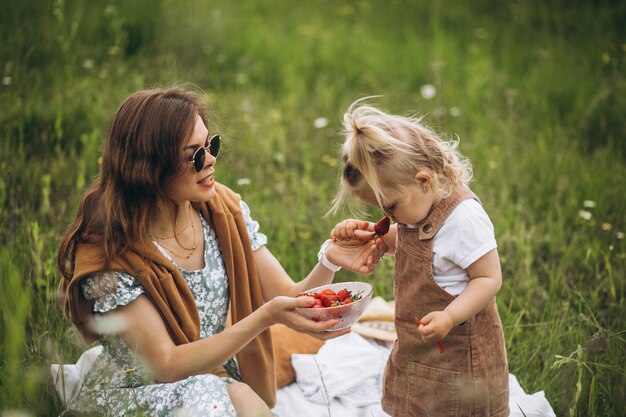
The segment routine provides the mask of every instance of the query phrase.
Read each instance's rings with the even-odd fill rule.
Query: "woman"
[[[334,338],[349,331],[326,332],[336,321],[318,323],[302,318],[294,309],[314,304],[310,297],[293,298],[297,293],[331,282],[338,264],[366,274],[373,270],[370,244],[347,247],[326,243],[319,256],[320,261],[306,278],[295,284],[265,246],[266,240],[244,202],[232,191],[214,179],[221,138],[211,130],[204,111],[194,93],[175,88],[140,91],[127,98],[114,119],[105,145],[100,174],[82,198],[76,218],[61,241],[57,264],[63,277],[60,286],[64,310],[88,344],[98,339],[105,348],[86,377],[78,397],[67,406],[71,410],[122,415],[138,411],[161,416],[184,410],[194,415],[245,416],[269,415],[275,400],[275,379],[269,326],[280,323],[323,339]]]

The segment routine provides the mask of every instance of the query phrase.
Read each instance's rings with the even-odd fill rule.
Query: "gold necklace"
[[[166,235],[158,236],[157,237],[164,240],[166,239],[170,239],[175,237],[179,234],[183,232],[189,225],[190,222],[191,224],[191,205],[189,205],[189,210],[190,210],[187,223],[180,232],[176,232],[175,228],[174,230],[174,234],[170,236],[164,236]]]
[[[189,259],[193,254],[197,248],[196,236],[196,232],[193,220],[191,218],[192,213],[191,210],[191,205],[190,208],[190,223],[192,228],[193,238],[193,243],[192,248],[188,248],[184,246],[176,239],[178,246],[184,250],[189,251],[189,254],[186,255],[182,254],[182,255],[162,244],[159,240],[158,235],[156,238],[158,244],[172,254],[185,259]],[[177,237],[175,232],[174,237]]]

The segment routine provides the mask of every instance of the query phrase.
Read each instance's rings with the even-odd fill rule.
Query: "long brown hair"
[[[81,199],[76,217],[61,240],[57,258],[57,266],[64,278],[69,279],[73,276],[75,250],[80,243],[92,243],[102,245],[105,253],[105,265],[109,265],[114,258],[137,243],[147,241],[151,216],[159,201],[170,207],[175,217],[179,206],[167,193],[168,182],[180,172],[183,162],[182,147],[191,136],[198,114],[207,125],[206,113],[196,94],[179,88],[170,88],[139,91],[129,96],[120,107],[111,125],[105,144],[102,157],[102,166],[99,174]]]

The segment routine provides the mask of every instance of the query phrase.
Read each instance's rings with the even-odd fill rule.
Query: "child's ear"
[[[432,189],[433,180],[431,175],[428,171],[421,170],[416,174],[414,178],[418,183],[419,187],[422,188],[422,192],[427,192]]]

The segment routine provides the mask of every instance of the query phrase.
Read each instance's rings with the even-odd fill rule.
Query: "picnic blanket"
[[[388,417],[380,406],[383,371],[391,348],[355,333],[351,333],[328,341],[320,349],[318,353],[305,355],[297,354],[292,355],[292,362],[296,375],[296,381],[278,390],[277,397],[277,404],[273,411],[277,417],[316,417],[326,415],[340,416],[357,417]],[[542,391],[527,395],[514,374],[509,374],[509,404],[511,417],[557,417]]]
[[[294,353],[287,356],[281,355],[283,361],[291,360],[291,367],[284,363],[276,365],[286,365],[292,373],[286,383],[277,393],[277,403],[272,411],[278,417],[317,417],[324,415],[351,417],[388,417],[380,406],[383,373],[395,334],[393,326],[393,302],[388,302],[379,297],[375,297],[349,334],[321,343],[316,353]],[[68,403],[78,392],[84,376],[102,350],[99,345],[83,353],[76,364],[63,365],[51,364],[51,371],[56,389],[63,403]],[[527,394],[513,374],[509,374],[510,417],[556,417],[553,410],[543,391]]]

